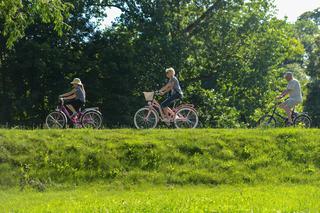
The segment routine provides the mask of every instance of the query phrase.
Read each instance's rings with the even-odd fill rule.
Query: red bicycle
[[[192,104],[183,104],[176,106],[176,101],[172,109],[173,113],[170,118],[166,118],[162,109],[159,103],[155,100],[155,96],[160,93],[157,91],[154,92],[143,92],[148,105],[140,109],[135,113],[134,120],[135,127],[138,129],[143,129],[154,128],[158,125],[159,121],[169,124],[173,123],[176,128],[196,128],[199,120],[197,112]]]

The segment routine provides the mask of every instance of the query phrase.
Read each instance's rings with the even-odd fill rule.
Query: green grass
[[[40,192],[30,191],[21,192],[15,189],[0,191],[0,209],[4,212],[111,212],[217,212],[319,212],[320,208],[320,186],[315,186],[301,185],[295,186],[291,185],[273,186],[268,185],[264,186],[220,186],[216,187],[200,186],[170,187],[135,187],[132,189],[121,189],[115,190],[99,185],[93,185],[85,187],[79,187],[75,189],[61,190],[50,190],[44,193]]]
[[[320,212],[320,129],[272,129],[268,130],[258,129],[240,129],[154,130],[143,131],[123,129],[121,130],[36,130],[32,131],[16,130],[0,130],[0,211],[7,212]]]
[[[124,184],[136,184],[147,183],[159,185],[167,184],[171,185],[202,184],[217,185],[222,184],[297,183],[301,184],[314,183],[319,183],[320,177],[320,131],[315,129],[310,130],[298,129],[252,130],[232,130],[210,129],[188,130],[154,130],[140,131],[123,129],[125,130],[63,130],[59,131],[43,130],[28,131],[16,130],[0,130],[0,187],[31,186],[41,191],[50,186],[89,183],[99,181],[107,183],[120,182]]]

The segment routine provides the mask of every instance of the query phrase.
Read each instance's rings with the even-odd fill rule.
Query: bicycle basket
[[[144,96],[146,101],[152,101],[154,97],[154,92],[143,92]]]

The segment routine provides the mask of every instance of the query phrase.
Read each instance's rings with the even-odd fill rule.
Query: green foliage
[[[175,68],[186,95],[184,101],[193,103],[199,110],[202,126],[207,127],[246,127],[254,124],[257,113],[264,111],[277,93],[273,90],[283,88],[282,76],[283,72],[292,68],[299,73],[311,73],[310,69],[305,70],[306,60],[303,54],[312,47],[314,39],[311,34],[317,30],[313,23],[314,17],[308,16],[306,21],[301,20],[295,25],[289,24],[285,21],[276,19],[273,14],[273,6],[271,1],[256,0],[248,1],[198,1],[194,0],[178,1],[153,1],[147,0],[125,1],[121,0],[99,1],[79,1],[71,0],[62,5],[75,5],[65,23],[71,28],[59,38],[53,31],[53,24],[43,24],[40,18],[36,19],[26,28],[24,37],[16,45],[12,51],[5,51],[0,70],[0,98],[4,104],[0,105],[0,122],[9,125],[41,126],[46,116],[56,105],[58,95],[68,90],[68,82],[75,77],[80,77],[84,83],[87,91],[88,106],[99,106],[105,118],[105,125],[113,127],[132,127],[132,118],[136,110],[144,105],[142,91],[159,89],[165,82],[164,68],[171,66]],[[104,6],[114,6],[121,10],[122,14],[112,26],[102,30],[98,30],[93,18],[100,20],[105,16]],[[309,55],[315,67],[316,65],[317,51]],[[40,12],[46,14],[45,4]],[[58,16],[53,13],[48,20]]]
[[[60,35],[62,35],[62,31],[66,29],[69,26],[65,24],[64,19],[67,17],[72,5],[64,2],[60,0],[38,0],[30,2],[26,1],[10,0],[2,0],[0,3],[0,18],[2,26],[1,33],[6,39],[6,43],[7,47],[11,48],[16,41],[24,37],[25,33],[25,29],[39,19],[44,23],[53,23],[54,29]]]
[[[301,40],[305,48],[306,52],[304,63],[304,65],[306,68],[306,72],[309,76],[310,80],[308,86],[308,92],[305,105],[305,110],[309,113],[313,120],[315,126],[320,126],[319,113],[319,105],[320,99],[319,95],[319,90],[320,62],[320,44],[319,40],[320,28],[320,14],[319,9],[315,9],[317,10],[307,12],[301,15],[295,25],[297,37]]]
[[[292,183],[318,183],[320,166],[318,130],[283,129],[269,130],[209,130],[205,129],[197,130],[169,130],[137,131],[125,130],[103,130],[99,131],[85,130],[52,131],[44,130],[27,131],[15,130],[1,130],[0,150],[1,148],[0,163],[0,181],[1,187],[19,186],[21,190],[31,187],[41,191],[60,184],[67,186],[69,185],[95,182],[110,183],[120,183],[126,185],[143,183],[152,184],[176,184],[180,185],[193,184],[205,184],[212,185],[229,184]]]

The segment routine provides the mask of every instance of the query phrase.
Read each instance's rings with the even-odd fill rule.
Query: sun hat
[[[81,80],[78,78],[74,78],[72,82],[70,83],[73,84],[82,85]]]

